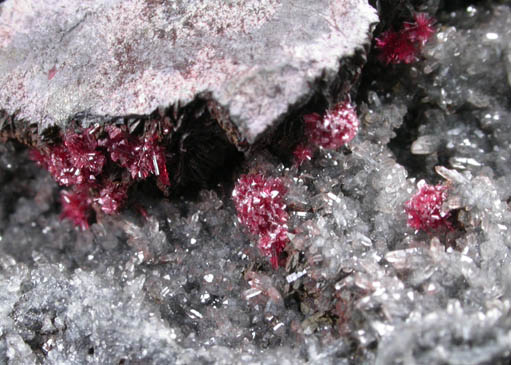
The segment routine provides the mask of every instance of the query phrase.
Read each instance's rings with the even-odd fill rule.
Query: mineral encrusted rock
[[[483,6],[451,7],[437,12],[437,33],[425,48],[420,62],[388,68],[370,59],[356,101],[361,124],[358,135],[346,146],[336,151],[321,150],[299,167],[284,165],[266,150],[244,163],[241,174],[255,169],[286,183],[290,233],[285,266],[276,269],[258,252],[257,243],[237,221],[229,187],[201,191],[195,199],[164,199],[150,195],[139,201],[147,211],[146,217],[126,210],[115,219],[105,217],[82,233],[59,219],[57,186],[46,172],[27,162],[27,151],[11,141],[0,145],[0,363],[25,364],[141,363],[148,364],[233,364],[417,364],[508,365],[511,354],[511,200],[510,105],[509,56],[511,8],[489,1]],[[419,180],[449,186],[443,207],[451,212],[452,230],[439,233],[419,231],[408,225],[404,204],[418,191]]]
[[[148,115],[157,109],[178,103],[185,104],[199,95],[214,102],[220,112],[217,119],[227,128],[234,129],[239,139],[252,143],[261,132],[284,117],[289,110],[305,103],[317,92],[327,94],[333,82],[337,82],[341,59],[351,56],[368,44],[371,24],[377,22],[376,11],[363,0],[270,0],[152,1],[142,0],[46,1],[12,0],[0,5],[0,108],[19,119],[38,124],[41,130],[51,125],[65,126],[74,117],[86,122],[131,115]]]

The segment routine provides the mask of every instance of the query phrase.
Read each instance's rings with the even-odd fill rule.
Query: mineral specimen
[[[424,47],[418,62],[390,66],[378,61],[378,50],[374,48],[351,96],[360,122],[358,134],[351,142],[336,150],[316,149],[314,157],[297,167],[260,144],[221,184],[186,195],[163,197],[144,181],[130,188],[134,191],[126,204],[145,214],[126,209],[113,218],[101,210],[98,201],[82,199],[91,205],[89,230],[83,232],[59,217],[59,188],[48,172],[29,162],[29,150],[13,140],[0,145],[0,363],[26,364],[101,363],[188,364],[192,363],[337,364],[509,364],[511,344],[511,223],[510,76],[511,10],[507,2],[497,0],[468,5],[466,1],[379,1],[383,21],[377,31],[398,28],[416,12],[426,12],[437,19],[436,31]],[[275,270],[243,226],[231,194],[238,176],[257,174],[284,183],[287,220],[287,242]],[[183,121],[166,147],[169,178],[189,182],[187,171],[205,175],[200,162],[229,155],[214,141],[206,102],[197,100],[182,114],[164,114],[173,122]],[[452,229],[421,231],[409,226],[405,204],[418,192],[417,183],[423,179],[433,186],[448,186],[441,210],[451,212]],[[299,126],[304,114],[323,113],[339,101],[313,97],[304,110],[289,111]],[[119,145],[118,160],[100,143],[98,148],[107,159],[105,166],[126,159]],[[145,131],[140,124],[126,125],[118,121],[138,142]],[[50,65],[43,79],[58,80],[60,68]],[[105,185],[105,193],[94,198],[116,198],[116,185]],[[41,138],[62,139],[60,131],[50,130]],[[282,123],[284,138],[295,132],[291,124]],[[290,158],[301,137],[299,133],[287,152]],[[30,136],[21,133],[19,140],[30,142]],[[210,148],[195,150],[199,141]],[[132,174],[122,166],[116,166],[127,176]],[[181,148],[192,154],[177,155]],[[2,114],[0,125],[9,124]]]
[[[435,230],[442,227],[448,228],[450,225],[449,219],[450,215],[450,211],[445,211],[442,206],[447,199],[447,191],[448,187],[444,185],[439,185],[433,186],[429,185],[422,179],[418,184],[418,192],[409,200],[405,203],[405,209],[408,215],[408,225],[415,229],[418,229],[426,231]]]
[[[295,161],[298,166],[302,165],[305,161],[310,161],[312,158],[313,152],[311,148],[303,144],[299,144],[295,149],[293,153],[295,160]]]
[[[337,149],[349,142],[356,136],[359,126],[359,120],[355,108],[349,102],[345,101],[335,105],[332,109],[327,111],[323,117],[315,113],[303,116],[306,126],[307,136],[311,143],[327,149]]]
[[[414,22],[405,22],[401,30],[398,31],[390,30],[385,31],[379,38],[376,38],[376,47],[380,49],[380,59],[387,64],[393,64],[404,63],[408,64],[418,60],[418,55],[422,48],[434,33],[433,20],[426,14],[422,13],[414,14]]]
[[[62,191],[61,195],[61,199],[62,211],[61,217],[71,220],[75,225],[79,227],[83,230],[88,229],[89,223],[90,199],[86,193],[80,192],[76,192]]]
[[[287,234],[287,224],[288,216],[284,199],[286,193],[286,189],[282,181],[277,178],[267,178],[259,174],[252,174],[250,175],[244,175],[239,178],[235,187],[232,193],[232,197],[237,211],[239,222],[248,227],[251,233],[259,238],[258,245],[260,249],[265,255],[270,256],[274,268],[278,267],[279,256],[289,240]]]
[[[66,191],[62,193],[63,217],[68,218],[84,230],[88,226],[89,215],[86,210],[90,210],[92,202],[96,203],[105,214],[117,214],[127,197],[128,188],[136,181],[144,180],[153,175],[157,177],[160,185],[164,187],[170,185],[169,177],[166,164],[165,149],[158,135],[152,131],[138,137],[128,133],[119,127],[111,126],[101,127],[97,125],[78,132],[68,131],[61,134],[61,140],[59,144],[47,146],[40,150],[32,149],[31,156],[38,164],[48,170],[58,184],[72,188],[74,192]]]

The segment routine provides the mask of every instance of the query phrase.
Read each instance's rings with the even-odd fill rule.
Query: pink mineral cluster
[[[61,134],[61,143],[51,145],[39,150],[31,150],[31,158],[43,167],[47,169],[59,185],[69,187],[71,191],[63,191],[61,195],[62,213],[62,218],[66,218],[82,229],[86,229],[91,216],[91,210],[95,206],[105,214],[116,214],[122,207],[127,197],[129,188],[135,180],[143,180],[152,175],[157,177],[161,185],[166,186],[171,185],[166,165],[165,150],[155,133],[147,133],[139,137],[133,136],[121,127],[109,126],[102,128],[95,126],[78,131],[68,131]]]
[[[284,198],[287,190],[280,178],[268,178],[260,174],[249,174],[240,176],[233,191],[232,196],[237,212],[238,219],[240,223],[247,227],[252,234],[258,237],[258,247],[264,255],[271,257],[271,262],[274,268],[279,267],[279,257],[289,240],[287,235],[288,231],[287,223],[288,219],[288,215]]]
[[[299,166],[305,162],[311,160],[315,149],[321,147],[326,149],[335,150],[352,141],[357,134],[360,124],[355,107],[348,101],[346,100],[337,104],[329,110],[327,110],[323,116],[317,113],[308,114],[304,115],[306,142],[298,145],[293,152],[295,163]]]
[[[420,13],[414,15],[414,22],[405,22],[401,30],[397,31],[392,30],[388,30],[382,33],[380,37],[376,38],[376,46],[380,51],[379,59],[386,64],[397,64],[402,63],[409,64],[417,61],[420,53],[423,47],[430,39],[434,32],[434,20],[426,14]]]
[[[309,161],[312,159],[313,153],[312,149],[308,146],[304,144],[299,144],[295,149],[293,152],[294,159],[297,166],[301,166],[304,162]]]
[[[447,191],[448,187],[444,185],[429,185],[422,179],[418,184],[419,191],[408,200],[405,204],[405,210],[408,215],[408,225],[416,230],[433,231],[442,228],[452,228],[449,219],[451,215],[450,212],[442,209],[443,204],[447,198]]]
[[[86,193],[78,191],[73,192],[67,191],[63,191],[61,194],[61,204],[62,208],[61,217],[63,219],[68,219],[83,230],[89,229],[90,207],[90,199]]]
[[[348,100],[338,104],[328,111],[322,116],[316,113],[305,115],[303,118],[305,122],[306,132],[310,142],[317,146],[320,146],[326,149],[330,149],[335,150],[348,143],[355,137],[358,131],[360,123],[355,109]]]
[[[132,179],[137,180],[143,180],[147,178],[151,175],[157,176],[159,181],[164,185],[170,185],[170,181],[165,162],[165,149],[160,145],[158,137],[155,133],[148,134],[139,138],[135,137],[118,127],[113,126],[109,126],[105,128],[109,136],[101,141],[102,146],[106,147],[111,160],[127,170],[130,174]]]

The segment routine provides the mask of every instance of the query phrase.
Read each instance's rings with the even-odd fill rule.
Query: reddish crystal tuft
[[[267,178],[260,174],[249,174],[240,177],[233,191],[232,196],[237,212],[239,221],[248,228],[251,233],[259,237],[258,246],[263,254],[271,257],[272,265],[277,269],[279,255],[282,252],[289,240],[287,236],[288,229],[287,224],[288,216],[284,199],[287,190],[281,180],[277,178]]]
[[[386,64],[396,64],[403,63],[408,64],[418,61],[418,50],[415,43],[409,38],[408,34],[404,32],[386,31],[378,38],[376,38],[376,47],[381,50],[379,57],[380,60]]]
[[[434,33],[434,19],[428,15],[424,13],[417,13],[414,17],[414,23],[404,23],[404,28],[405,32],[410,40],[414,42],[419,42],[421,46],[427,43],[431,37]]]
[[[356,136],[360,123],[355,109],[347,100],[337,104],[334,108],[330,110],[322,117],[316,113],[303,116],[306,126],[306,131],[311,142],[326,149],[331,149],[335,150],[349,142]]]
[[[77,192],[61,191],[61,201],[62,209],[61,218],[70,220],[77,226],[84,230],[88,229],[89,225],[88,221],[90,216],[90,201],[86,193],[82,192]]]
[[[301,166],[304,162],[309,161],[312,159],[313,153],[310,147],[307,146],[303,144],[299,144],[295,149],[293,153],[295,159],[295,163],[297,166]]]
[[[449,211],[445,211],[441,208],[447,197],[447,191],[448,187],[444,185],[429,185],[422,179],[418,184],[419,191],[414,195],[405,204],[405,210],[408,215],[408,225],[416,230],[431,231],[441,228],[452,228],[449,219],[451,215]]]
[[[124,131],[117,127],[109,126],[107,128],[108,138],[101,141],[101,145],[106,147],[112,160],[128,170],[133,179],[141,180],[145,179],[151,175],[157,176],[161,183],[167,186],[171,184],[166,166],[165,150],[160,144],[156,134],[147,135],[141,140],[137,140]]]
[[[70,156],[66,148],[62,145],[58,146],[52,146],[49,150],[48,155],[46,155],[46,165],[49,172],[59,185],[68,186],[79,185],[94,181],[94,176],[88,173],[88,171],[78,169],[72,164]]]
[[[41,166],[46,168],[52,176],[59,184],[64,186],[85,185],[93,185],[96,181],[96,177],[101,173],[106,162],[106,158],[101,151],[97,150],[98,145],[95,137],[90,129],[86,129],[84,133],[80,134],[73,132],[67,132],[63,137],[63,143],[59,145],[50,146],[45,153],[35,150],[31,151],[30,157]]]
[[[106,184],[106,185],[99,193],[99,197],[95,198],[94,201],[99,204],[103,212],[110,215],[118,213],[127,197],[127,186],[123,185],[119,183],[110,182]]]
[[[151,135],[144,137],[142,142],[135,146],[133,150],[134,154],[134,160],[128,168],[133,179],[145,179],[152,174],[158,177],[158,178],[163,185],[170,185],[170,182],[166,166],[164,149],[159,145],[157,135]]]
[[[423,13],[418,13],[414,15],[414,22],[405,22],[401,30],[398,31],[390,30],[383,32],[380,37],[376,38],[376,46],[380,51],[379,59],[386,64],[412,63],[418,60],[418,56],[423,47],[434,33],[434,19]]]
[[[258,246],[265,256],[269,256],[272,265],[275,269],[279,267],[279,258],[280,254],[284,249],[289,241],[287,225],[282,225],[274,228],[273,230],[266,232],[259,237]]]
[[[62,193],[63,218],[68,218],[83,229],[88,227],[88,211],[92,202],[96,203],[105,214],[115,214],[120,210],[127,197],[127,192],[134,180],[142,180],[147,178],[151,175],[157,176],[160,187],[171,185],[166,165],[165,149],[156,133],[147,132],[141,137],[131,136],[125,129],[114,126],[107,126],[103,128],[95,126],[79,131],[68,131],[60,134],[62,142],[58,144],[49,146],[41,150],[32,150],[29,155],[37,164],[47,169],[55,180],[61,185],[74,188],[74,193],[66,192]],[[87,203],[79,204],[78,197]],[[122,174],[120,167],[127,172]]]
[[[134,149],[137,145],[136,140],[120,128],[113,126],[108,126],[104,129],[107,133],[108,137],[98,141],[101,146],[106,148],[112,161],[117,163],[124,168],[128,168],[133,161],[134,153]]]
[[[64,144],[69,157],[68,157],[72,165],[77,169],[86,171],[95,176],[100,174],[106,161],[106,159],[102,152],[97,150],[98,144],[92,130],[89,127],[79,134],[74,132],[67,132],[64,136]]]

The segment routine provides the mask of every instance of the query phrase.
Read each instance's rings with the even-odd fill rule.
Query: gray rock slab
[[[0,5],[0,108],[44,129],[51,125],[64,126],[77,115],[85,113],[103,118],[149,114],[161,106],[166,107],[178,102],[186,104],[198,95],[206,95],[221,107],[239,134],[251,144],[268,126],[283,118],[290,108],[305,103],[315,91],[311,85],[320,78],[331,81],[338,72],[341,58],[350,56],[369,41],[370,25],[377,21],[376,11],[364,0],[217,0],[202,1],[116,0],[49,0],[45,1],[9,0]]]

